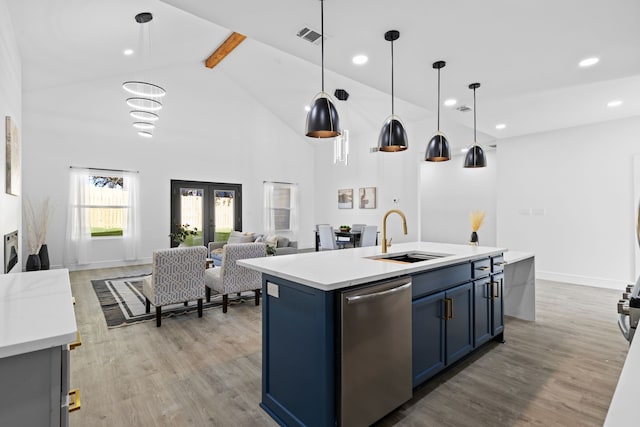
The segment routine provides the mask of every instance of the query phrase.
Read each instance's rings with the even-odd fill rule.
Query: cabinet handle
[[[81,409],[80,390],[76,388],[69,391],[69,397],[70,399],[68,411],[70,412]]]
[[[507,264],[507,262],[505,261],[501,262],[499,262],[494,265],[500,266],[503,266]]]
[[[479,267],[475,269],[482,271],[486,271],[490,269],[490,267],[488,266],[482,266],[484,267]]]
[[[500,282],[491,281],[491,286],[492,294],[491,298],[492,300],[498,298],[500,298]],[[494,285],[496,285],[495,288],[495,294],[494,291]]]
[[[448,298],[444,299],[445,308],[445,312],[444,319],[446,320],[453,319],[453,303],[452,299]]]
[[[82,343],[81,336],[79,331],[77,331],[77,334],[76,341],[73,342],[69,344],[69,350],[73,350],[77,347],[82,345]]]

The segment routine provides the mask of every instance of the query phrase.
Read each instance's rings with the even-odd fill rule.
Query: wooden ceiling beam
[[[213,68],[219,63],[237,47],[240,43],[246,39],[245,35],[235,32],[234,32],[205,60],[205,66],[208,68]]]

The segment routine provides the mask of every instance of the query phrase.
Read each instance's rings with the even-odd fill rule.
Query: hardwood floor
[[[82,409],[70,414],[70,426],[276,426],[259,406],[261,391],[261,308],[249,303],[232,306],[224,316],[220,308],[206,310],[200,320],[195,313],[163,320],[161,329],[153,321],[108,330],[90,283],[91,279],[120,277],[150,271],[148,266],[74,272],[70,273],[78,326],[84,343],[71,353],[71,386],[81,389]],[[627,344],[617,329],[615,306],[621,291],[578,286],[537,280],[537,322],[506,318],[505,344],[491,343],[415,391],[413,399],[376,424],[382,426],[602,426],[627,350]]]

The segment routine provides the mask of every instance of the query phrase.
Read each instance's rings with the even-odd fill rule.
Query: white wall
[[[635,281],[634,272],[635,222],[637,202],[633,200],[633,156],[640,152],[640,117],[502,140],[498,143],[497,154],[499,167],[497,178],[497,245],[513,249],[535,252],[537,276],[541,278],[622,289],[624,284]]]
[[[19,131],[23,148],[31,143],[23,137],[21,81],[21,61],[14,30],[6,1],[0,0],[0,126],[2,138],[2,146],[0,150],[0,163],[3,171],[0,175],[0,234],[3,235],[18,230],[20,238],[19,244],[24,248],[21,214],[22,216],[22,197],[10,195],[5,193],[6,183],[5,167],[6,161],[5,138],[5,117],[10,116],[17,126]],[[18,263],[11,272],[18,272],[22,270],[22,254],[20,254]],[[3,245],[0,250],[4,251]]]
[[[306,143],[303,136],[294,132],[223,73],[213,73],[208,69],[190,64],[156,72],[157,81],[162,81],[168,92],[154,138],[150,140],[139,138],[130,126],[124,93],[119,85],[127,76],[117,76],[104,80],[79,82],[72,85],[24,93],[25,138],[31,143],[24,149],[24,193],[37,201],[51,196],[54,211],[47,241],[52,267],[62,265],[67,205],[69,166],[140,170],[141,189],[142,249],[139,262],[148,262],[153,249],[169,247],[170,215],[170,179],[239,183],[243,185],[243,227],[245,231],[263,231],[263,180],[293,182],[300,185],[301,231],[313,229],[314,149]],[[94,241],[91,268],[122,265],[122,252],[119,238]],[[297,237],[301,247],[313,247],[313,236],[303,232]]]
[[[428,241],[464,244],[469,242],[471,231],[469,213],[476,210],[485,211],[485,220],[478,232],[480,246],[496,246],[496,180],[498,167],[495,152],[484,147],[487,158],[487,168],[463,168],[464,156],[458,153],[448,162],[420,162],[420,207],[421,241]]]

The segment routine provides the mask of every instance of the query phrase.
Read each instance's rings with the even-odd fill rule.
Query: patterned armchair
[[[150,303],[156,307],[156,326],[161,327],[161,307],[165,305],[179,303],[197,300],[198,306],[198,317],[202,317],[205,279],[205,262],[208,250],[203,246],[195,247],[180,247],[155,251],[153,252],[152,275],[143,280],[143,294],[146,300],[146,312],[150,313]]]
[[[259,306],[260,291],[262,284],[261,273],[238,265],[237,266],[236,261],[242,259],[264,257],[266,256],[266,243],[228,243],[223,247],[222,260],[222,264],[220,268],[215,268],[207,269],[205,274],[206,298],[209,303],[212,289],[217,292],[223,295],[223,313],[227,313],[228,301],[228,294],[252,290],[255,292],[255,304]]]

